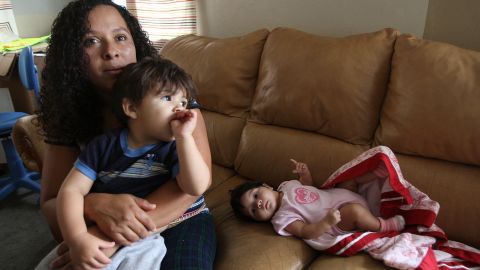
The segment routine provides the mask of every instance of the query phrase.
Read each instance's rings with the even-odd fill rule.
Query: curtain
[[[158,50],[161,50],[167,41],[178,36],[188,34],[196,34],[196,5],[195,0],[126,0],[126,8],[135,16],[137,17],[144,31],[148,33],[150,39]]]

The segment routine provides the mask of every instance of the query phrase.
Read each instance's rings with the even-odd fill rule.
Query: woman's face
[[[129,64],[137,61],[135,47],[132,36],[128,27],[122,16],[114,7],[105,5],[100,5],[91,10],[88,17],[88,21],[90,28],[84,38],[83,43],[84,51],[87,57],[88,69],[88,75],[91,83],[100,90],[107,91],[111,91],[112,87],[123,67]]]

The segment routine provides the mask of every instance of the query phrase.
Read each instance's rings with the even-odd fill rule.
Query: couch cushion
[[[307,264],[317,256],[317,252],[306,245],[302,240],[292,237],[284,237],[276,234],[270,222],[246,222],[235,217],[228,203],[216,207],[212,211],[216,225],[217,239],[217,251],[214,269],[304,269]],[[236,176],[230,179],[217,188],[222,190],[215,191],[224,194],[225,199],[229,200],[228,191],[239,184],[245,182],[244,178]]]
[[[211,185],[205,194],[209,194],[210,193],[229,178],[233,177],[237,173],[231,169],[221,166],[214,164],[212,164],[212,181]]]
[[[480,168],[477,167],[446,161],[396,154],[404,177],[417,188],[426,194],[432,199],[439,202],[440,206],[440,210],[435,223],[437,225],[445,231],[449,239],[461,242],[479,248],[480,246],[480,231],[478,227],[480,223],[480,199],[478,199],[478,192],[480,189]]]
[[[374,132],[379,122],[379,113],[386,89],[390,70],[390,62],[397,31],[390,29],[386,29],[373,33],[363,34],[340,38],[322,37],[287,28],[277,28],[271,32],[265,44],[259,72],[259,81],[252,106],[251,119],[257,122],[312,131],[344,140],[351,143],[368,145],[372,142]]]
[[[480,57],[480,52],[467,50],[443,43],[418,39],[410,35],[401,35],[396,42],[392,63],[392,70],[391,79],[382,112],[380,126],[376,135],[376,143],[388,145],[397,152],[466,163],[480,165]]]
[[[239,117],[223,115],[223,114],[203,110],[202,113],[205,120],[209,143],[212,155],[212,161],[217,164],[227,167],[232,167],[236,156],[242,130],[245,125],[245,119]]]
[[[329,137],[310,132],[286,128],[247,122],[242,135],[237,157],[235,161],[235,170],[241,175],[247,178],[265,182],[276,188],[281,182],[292,179],[297,179],[298,175],[292,173],[293,167],[290,158],[307,163],[309,167],[316,185],[320,186],[328,177],[332,173],[343,164],[357,156],[369,148],[366,146],[354,145]]]
[[[307,269],[317,269],[340,270],[352,269],[359,270],[372,270],[395,269],[388,267],[380,261],[374,259],[366,253],[361,253],[354,256],[348,257],[344,257],[329,255],[322,255],[317,258],[311,263]]]
[[[257,80],[258,67],[264,43],[270,31],[264,29],[239,37],[221,39],[191,35],[182,36],[169,41],[161,52],[163,56],[172,60],[192,75],[198,89],[198,100],[205,109],[229,115],[245,117],[247,111],[249,111]]]
[[[228,191],[226,194],[222,187],[227,180],[235,176],[237,174],[233,170],[220,166],[213,164],[212,167],[212,183],[209,189],[205,193],[205,197],[207,205],[211,210],[221,205],[228,204],[228,198],[229,200]]]

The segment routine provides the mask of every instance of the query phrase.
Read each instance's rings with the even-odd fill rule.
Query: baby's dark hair
[[[190,75],[176,64],[169,60],[158,57],[154,58],[146,57],[140,61],[127,65],[123,70],[119,76],[113,87],[114,90],[112,107],[115,114],[122,124],[127,126],[128,116],[124,113],[122,105],[123,99],[126,98],[135,104],[140,104],[145,96],[150,91],[156,91],[159,93],[174,94],[181,89],[184,89],[188,101],[195,99],[196,89],[193,81]]]
[[[232,208],[235,215],[236,216],[244,220],[251,221],[253,221],[251,217],[245,215],[243,211],[244,207],[241,203],[241,197],[248,191],[255,188],[259,187],[263,185],[263,183],[256,181],[249,181],[239,185],[232,190],[230,190],[231,199],[230,200],[230,204]]]

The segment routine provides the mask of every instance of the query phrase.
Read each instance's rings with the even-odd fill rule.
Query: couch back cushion
[[[480,230],[477,228],[480,223],[480,199],[478,199],[478,192],[480,189],[480,167],[440,160],[409,155],[405,155],[396,153],[404,178],[432,199],[440,203],[440,211],[434,223],[445,231],[449,239],[461,242],[476,247],[480,247]]]
[[[260,57],[269,31],[264,29],[256,31],[240,37],[220,39],[193,35],[181,36],[167,43],[161,52],[162,56],[170,59],[183,68],[191,75],[198,89],[198,100],[202,107],[209,140],[210,148],[212,152],[212,159],[214,163],[227,167],[233,167],[234,159],[237,153],[238,144],[253,97],[257,80]]]
[[[235,161],[235,170],[244,177],[258,181],[265,182],[276,188],[283,181],[294,179],[298,179],[298,175],[292,172],[294,167],[290,159],[305,162],[309,167],[316,186],[320,186],[334,171],[344,164],[368,149],[368,146],[356,145],[352,144],[330,137],[311,132],[269,125],[259,124],[249,121],[244,128],[241,139],[237,157]]]
[[[315,132],[356,144],[369,145],[373,139],[374,132],[378,124],[380,111],[390,72],[390,63],[397,31],[390,29],[385,29],[377,32],[340,38],[322,37],[287,28],[277,28],[270,33],[264,48],[259,71],[259,80],[253,102],[250,120],[259,123],[263,123]]]
[[[192,35],[182,36],[168,42],[161,52],[163,56],[173,61],[187,71],[193,78],[198,89],[198,100],[204,109],[232,116],[244,117],[249,110],[257,82],[258,68],[261,54],[269,31],[264,29],[239,37],[221,39]]]
[[[480,57],[480,52],[471,51],[443,43],[419,39],[409,35],[400,35],[396,43],[392,63],[391,78],[381,116],[380,126],[376,134],[376,144],[382,144],[390,146],[394,151],[409,154],[471,164],[480,165]]]

